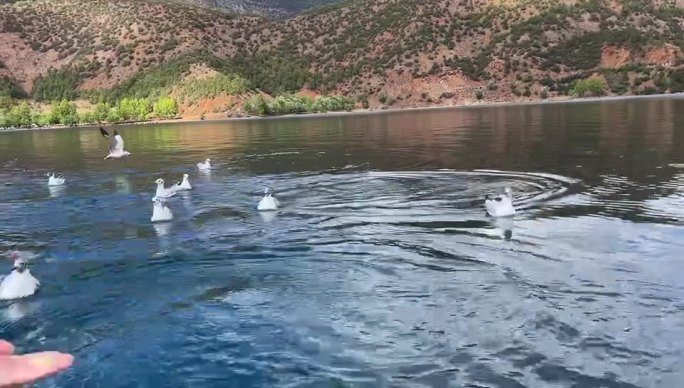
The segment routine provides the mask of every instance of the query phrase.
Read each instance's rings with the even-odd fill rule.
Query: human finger
[[[73,362],[73,356],[58,352],[41,352],[17,356],[0,356],[0,374],[0,386],[31,383],[39,379],[53,374],[69,367]]]

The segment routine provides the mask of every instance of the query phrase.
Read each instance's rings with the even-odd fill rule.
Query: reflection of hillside
[[[622,175],[639,185],[658,184],[672,180],[672,169],[662,168],[671,160],[684,163],[684,134],[676,130],[684,124],[684,101],[676,99],[638,99],[600,103],[548,104],[479,108],[392,112],[367,115],[307,116],[261,120],[144,125],[118,127],[134,157],[125,161],[101,162],[108,145],[95,128],[30,131],[3,134],[0,140],[0,150],[53,169],[68,168],[109,169],[135,168],[158,172],[170,166],[196,163],[206,157],[216,157],[242,166],[248,171],[274,173],[292,171],[316,171],[366,163],[370,168],[391,170],[452,168],[457,169],[487,168],[492,169],[553,172],[583,179],[584,183],[601,185],[604,175]]]

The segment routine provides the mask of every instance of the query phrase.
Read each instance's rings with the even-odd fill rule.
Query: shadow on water
[[[301,386],[676,387],[682,379],[684,300],[682,252],[684,248],[684,99],[650,98],[596,103],[554,104],[222,122],[117,127],[134,156],[125,160],[103,161],[107,146],[96,128],[0,133],[0,252],[15,247],[30,257],[32,271],[43,283],[39,294],[26,300],[0,303],[0,337],[14,342],[22,352],[49,348],[75,353],[77,363],[68,371],[46,381],[42,386]],[[150,223],[155,178],[175,181],[188,172],[194,189],[167,200],[175,219],[166,223]],[[511,186],[519,214],[509,219],[491,219],[483,212],[483,196]],[[278,212],[259,212],[255,209],[265,187],[272,187],[283,206]],[[45,172],[64,173],[68,183],[59,189],[46,186]],[[211,157],[215,169],[200,174],[195,163]],[[0,272],[10,272],[9,260]]]

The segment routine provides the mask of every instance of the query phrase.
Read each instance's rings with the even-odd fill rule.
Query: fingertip
[[[14,350],[14,346],[10,343],[6,341],[2,340],[0,340],[0,354],[4,355],[13,354]]]
[[[61,365],[61,368],[64,369],[69,367],[73,364],[74,360],[74,356],[70,354],[63,353],[59,353],[59,359],[58,364]]]
[[[54,351],[50,351],[46,352],[36,353],[28,356],[30,356],[29,362],[36,367],[43,368],[50,370],[61,370],[67,368],[72,365],[74,358],[71,354],[62,353]]]

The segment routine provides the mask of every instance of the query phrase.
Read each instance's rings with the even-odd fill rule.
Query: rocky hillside
[[[0,94],[44,100],[86,98],[103,100],[127,97],[149,97],[157,93],[178,93],[179,85],[200,73],[241,79],[241,89],[273,95],[294,92],[348,95],[374,107],[391,105],[400,107],[466,103],[476,100],[505,101],[569,94],[616,94],[684,91],[684,0],[429,0],[353,0],[321,8],[284,20],[232,14],[178,2],[146,0],[35,0],[0,5]],[[577,80],[589,78],[597,82],[576,89]],[[201,95],[212,98],[229,87]]]

